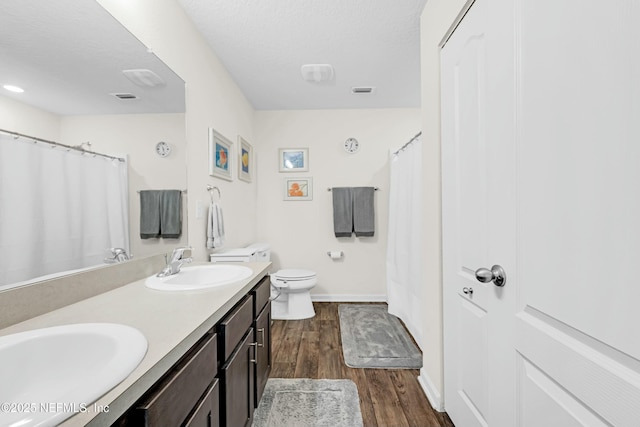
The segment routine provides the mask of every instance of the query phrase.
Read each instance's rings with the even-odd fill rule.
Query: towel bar
[[[378,187],[374,187],[374,191],[379,191],[380,189]],[[331,192],[332,190],[332,188],[330,187],[326,189],[328,190],[327,191]]]
[[[211,199],[211,203],[214,203],[213,195],[213,191],[216,190],[218,194],[218,200],[221,200],[221,192],[219,188],[217,186],[207,185],[207,190],[210,194]]]
[[[185,189],[183,190],[179,190],[183,193],[186,194],[187,192],[187,190]],[[139,193],[142,191],[140,190],[135,191],[138,193]]]

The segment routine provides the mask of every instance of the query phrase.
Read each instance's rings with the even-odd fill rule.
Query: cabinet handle
[[[257,352],[258,343],[256,342],[252,342],[254,343],[249,343],[249,347],[250,346],[254,348],[254,359],[250,359],[250,362],[256,364],[257,366],[258,362],[258,350]]]
[[[257,346],[260,347],[264,347],[265,339],[265,328],[258,328],[257,330],[261,335],[262,339],[262,343],[258,343]]]

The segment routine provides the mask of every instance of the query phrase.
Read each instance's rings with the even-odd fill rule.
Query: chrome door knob
[[[492,265],[491,270],[484,268],[480,268],[475,271],[475,275],[477,280],[483,283],[487,283],[493,281],[494,284],[499,287],[503,287],[506,283],[506,274],[503,268],[499,265]]]

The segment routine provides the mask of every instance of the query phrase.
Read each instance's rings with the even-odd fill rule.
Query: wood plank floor
[[[277,378],[350,379],[357,385],[360,398],[360,406],[365,427],[454,427],[447,414],[433,410],[417,380],[420,370],[408,370],[364,369],[350,368],[345,365],[342,349],[338,312],[338,303],[313,303],[317,315],[312,319],[289,321],[274,320],[272,331],[272,340],[273,364],[270,377]]]

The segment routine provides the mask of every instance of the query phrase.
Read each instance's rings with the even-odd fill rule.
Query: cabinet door
[[[270,372],[272,362],[271,357],[271,305],[269,302],[262,312],[256,319],[255,324],[257,348],[256,377],[255,407],[257,407],[260,400]]]
[[[250,327],[248,332],[235,351],[221,370],[221,374],[223,378],[223,383],[221,404],[223,412],[223,425],[229,427],[237,427],[250,426],[252,421],[254,407],[255,367],[256,344],[253,340],[254,336],[254,329]]]
[[[216,379],[192,414],[187,420],[184,427],[219,427],[219,421],[220,417],[219,410],[219,381]]]

